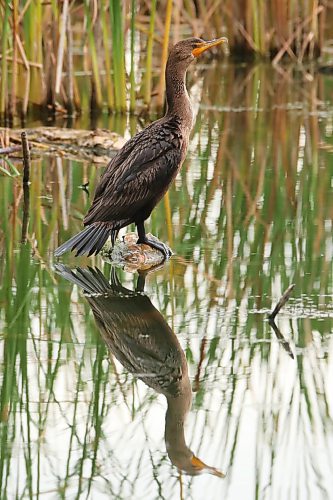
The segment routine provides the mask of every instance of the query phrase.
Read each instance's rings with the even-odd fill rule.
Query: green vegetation
[[[169,0],[135,1],[103,0],[99,2],[88,0],[83,2],[27,0],[3,0],[0,5],[1,73],[0,100],[0,115],[9,118],[27,114],[28,105],[37,105],[45,109],[64,111],[71,115],[89,106],[92,112],[105,108],[111,111],[124,111],[128,108],[133,111],[138,100],[150,106],[153,95],[153,103],[162,108],[164,97],[164,71],[169,42],[173,43],[181,38],[192,35],[210,38],[227,35],[231,54],[242,58],[255,55],[273,59],[276,65],[284,56],[295,62],[318,56],[322,48],[333,36],[333,10],[329,2],[322,3],[315,0],[296,2],[291,0],[281,1],[246,0],[241,4],[233,0],[184,1],[183,5]],[[88,100],[81,93],[79,77],[83,72],[91,77],[91,88]],[[140,59],[145,61],[147,71],[140,82],[134,77]]]

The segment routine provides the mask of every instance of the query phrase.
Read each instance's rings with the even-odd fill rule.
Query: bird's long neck
[[[186,74],[187,66],[175,65],[172,62],[168,61],[166,68],[165,78],[166,80],[166,87],[167,109],[166,115],[176,115],[190,128],[192,127],[193,113],[191,104],[186,87]]]
[[[187,374],[184,381],[184,387],[181,393],[178,397],[167,397],[168,406],[166,414],[165,431],[165,438],[166,446],[169,457],[174,465],[180,468],[186,467],[187,463],[193,455],[191,451],[188,447],[185,440],[185,434],[184,429],[185,419],[190,409],[192,398],[191,389]]]

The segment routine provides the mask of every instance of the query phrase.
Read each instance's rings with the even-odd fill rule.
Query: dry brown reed
[[[156,105],[162,107],[164,99],[164,72],[171,33],[173,43],[182,37],[193,35],[209,38],[225,35],[229,37],[231,55],[245,57],[257,55],[273,59],[276,65],[284,56],[297,62],[318,56],[325,42],[333,37],[332,23],[325,23],[333,8],[320,0],[303,0],[299,2],[272,0],[215,1],[187,0],[134,1],[122,2],[118,0],[103,1],[87,0],[79,4],[65,0],[62,4],[55,2],[3,0],[0,3],[1,71],[0,102],[0,115],[12,118],[18,114],[25,115],[29,105],[36,105],[71,114],[90,103],[91,112],[106,107],[110,111],[134,110],[138,98],[142,97],[146,105],[151,105],[151,95],[157,95]],[[83,70],[91,77],[90,97],[86,98],[78,85],[77,72]],[[145,67],[145,75],[140,87],[136,76],[139,53]],[[130,73],[126,72],[124,58],[130,56]]]

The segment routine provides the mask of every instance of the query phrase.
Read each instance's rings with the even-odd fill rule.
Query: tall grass
[[[149,104],[151,99],[152,77],[152,72],[153,44],[153,40],[155,28],[156,6],[158,0],[152,0],[151,4],[150,21],[148,35],[146,55],[145,80],[144,89],[144,100],[145,104]]]
[[[13,53],[12,58],[12,85],[9,103],[9,114],[10,118],[15,117],[16,113],[17,83],[18,61],[17,62],[18,52],[17,38],[18,18],[18,0],[13,0],[12,5],[12,49]],[[5,71],[1,73],[5,75]]]
[[[172,4],[173,4],[172,0],[168,0],[166,4],[165,25],[163,38],[162,51],[161,64],[159,86],[157,104],[160,107],[162,107],[164,102],[165,84],[165,70],[167,62],[171,24],[172,16]]]
[[[9,0],[6,0],[4,10],[4,12],[1,47],[2,49],[1,74],[0,99],[0,113],[5,113],[8,91],[8,86],[7,79],[8,81],[7,59],[4,55],[7,53],[9,26],[10,3]]]
[[[93,21],[90,9],[90,0],[85,0],[85,16],[87,24],[88,37],[89,43],[89,51],[91,59],[92,72],[93,78],[92,82],[93,82],[92,96],[93,102],[92,107],[101,108],[102,104],[102,90],[100,78],[100,73],[98,65],[98,58],[96,46],[95,41],[95,34],[94,30]]]
[[[108,29],[109,17],[107,11],[107,0],[103,0],[101,3],[100,12],[101,20],[101,24],[103,39],[104,56],[104,60],[106,75],[106,80],[107,102],[107,106],[110,113],[114,108],[114,101],[115,103],[114,94],[114,89],[113,80],[111,77],[111,54],[109,44],[109,33]]]
[[[131,14],[130,37],[130,52],[131,56],[130,79],[130,104],[129,108],[132,113],[135,109],[136,99],[136,91],[135,87],[136,83],[135,72],[134,56],[135,50],[135,24],[136,4],[136,0],[131,0]]]
[[[110,0],[110,9],[111,27],[112,37],[113,61],[115,97],[115,109],[118,111],[125,111],[126,107],[126,86],[125,63],[124,38],[124,28],[122,12],[122,2],[115,0]]]
[[[230,54],[242,57],[258,55],[262,57],[273,58],[276,64],[284,57],[297,61],[318,56],[325,42],[333,38],[332,24],[325,21],[333,15],[330,2],[321,3],[316,0],[304,1],[300,4],[290,1],[281,2],[274,0],[245,0],[242,5],[232,0],[221,2],[210,0],[206,2],[190,0],[182,3],[163,0],[121,2],[117,0],[105,0],[98,2],[87,0],[78,4],[68,1],[45,3],[40,0],[6,1],[0,3],[1,66],[0,115],[26,114],[28,105],[48,106],[60,111],[87,105],[76,77],[83,69],[91,78],[91,95],[88,100],[91,108],[122,112],[129,109],[133,111],[141,97],[146,104],[156,104],[162,108],[164,97],[164,72],[171,34],[173,41],[192,35],[208,38],[224,35],[229,36]],[[134,78],[139,57],[146,71],[143,85],[139,85],[139,78]],[[126,71],[125,59],[129,63]],[[66,74],[70,73],[66,85]],[[152,100],[152,94],[158,96]]]

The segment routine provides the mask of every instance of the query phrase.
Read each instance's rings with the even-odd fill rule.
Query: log
[[[158,267],[164,263],[164,256],[160,251],[145,244],[137,244],[138,235],[133,232],[124,235],[123,239],[118,239],[115,244],[114,249],[109,242],[102,248],[101,255],[103,260],[122,267],[127,271],[134,272],[139,270],[144,271],[151,270]],[[147,237],[159,242],[158,238],[148,232]]]
[[[114,132],[105,129],[87,130],[80,130],[52,127],[39,127],[32,129],[18,129],[0,128],[0,134],[9,142],[8,147],[14,147],[21,144],[21,133],[25,132],[29,142],[31,155],[35,158],[45,154],[57,154],[70,159],[78,159],[87,160],[99,163],[107,163],[114,154],[118,150],[125,144],[126,140],[121,136]]]

